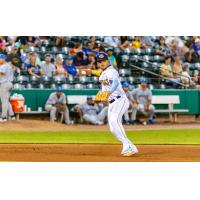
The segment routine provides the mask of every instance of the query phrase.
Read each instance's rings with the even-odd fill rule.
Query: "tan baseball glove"
[[[95,101],[98,102],[107,102],[110,94],[110,92],[106,91],[102,92],[98,92],[96,96],[95,97]]]

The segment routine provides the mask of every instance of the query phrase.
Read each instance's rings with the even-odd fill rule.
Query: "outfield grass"
[[[70,143],[81,144],[117,144],[119,143],[110,132],[102,132],[98,131],[94,132],[93,131],[83,132],[79,132],[76,131],[72,132],[16,132],[0,132],[0,144],[17,143],[45,143],[43,144],[52,143],[57,144],[61,143],[65,143],[72,144]],[[128,137],[136,144],[200,144],[200,130],[147,130],[143,131],[127,131]]]

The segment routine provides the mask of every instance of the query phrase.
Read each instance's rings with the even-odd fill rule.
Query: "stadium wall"
[[[189,109],[189,113],[186,114],[200,114],[200,91],[198,90],[168,90],[164,89],[166,90],[154,90],[152,91],[153,95],[179,95],[180,99],[180,104],[175,106],[175,108],[180,109]],[[24,96],[26,105],[31,108],[32,112],[38,110],[38,107],[42,107],[43,109],[48,97],[49,97],[50,93],[54,92],[56,90],[47,89],[43,90],[37,89],[31,90],[25,89],[27,90],[13,90],[12,93],[16,93],[21,94]],[[99,91],[97,90],[88,90],[90,89],[84,90],[77,90],[73,89],[75,90],[64,90],[63,92],[67,95],[81,95],[85,96],[90,95],[94,95]],[[156,105],[157,108],[167,108],[167,106],[161,105]]]

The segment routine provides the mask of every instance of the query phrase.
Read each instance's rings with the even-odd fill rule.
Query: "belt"
[[[110,104],[114,102],[116,101],[114,100],[121,98],[121,96],[117,96],[116,99],[113,99],[109,101]]]

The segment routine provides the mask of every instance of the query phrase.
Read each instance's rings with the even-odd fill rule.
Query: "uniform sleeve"
[[[107,78],[109,81],[111,85],[111,91],[114,92],[116,90],[120,83],[119,79],[119,75],[117,71],[118,70],[112,70],[109,74],[108,72]]]
[[[54,97],[54,94],[51,94],[48,99],[46,103],[47,104],[51,105],[56,104],[56,101]]]
[[[6,74],[7,70],[6,72],[6,68],[7,67],[4,66],[0,67],[0,73]]]

